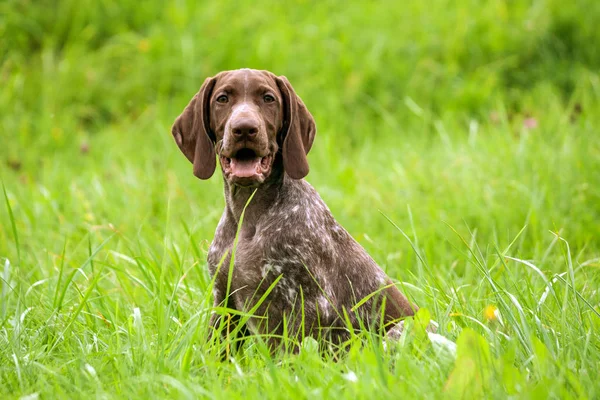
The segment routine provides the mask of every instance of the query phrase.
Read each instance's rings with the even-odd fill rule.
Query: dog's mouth
[[[232,181],[239,186],[251,186],[262,183],[269,173],[272,165],[272,153],[262,157],[253,150],[249,148],[242,148],[230,157],[220,155],[220,161],[226,178]]]

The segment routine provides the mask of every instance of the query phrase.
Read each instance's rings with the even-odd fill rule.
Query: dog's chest
[[[282,227],[276,230],[265,230],[260,226],[249,225],[244,227],[238,232],[220,224],[216,231],[215,236],[209,248],[208,255],[208,262],[211,275],[218,269],[220,264],[228,265],[233,254],[237,269],[242,269],[249,273],[253,271],[263,275],[265,268],[269,269],[268,265],[301,264],[306,261],[306,257],[299,258],[300,253],[304,248],[303,243],[294,243],[284,231],[291,229]]]
[[[245,224],[236,236],[235,225],[229,222],[227,214],[222,217],[208,252],[209,271],[212,277],[218,269],[219,273],[228,273],[232,253],[235,257],[233,282],[234,286],[245,284],[254,286],[266,280],[268,281],[282,274],[283,285],[288,278],[300,284],[308,284],[311,274],[320,274],[319,267],[325,259],[331,262],[331,240],[325,232],[319,233],[314,224],[311,229],[303,225],[309,222],[304,215],[300,215],[298,206],[275,213],[267,213],[254,224]]]

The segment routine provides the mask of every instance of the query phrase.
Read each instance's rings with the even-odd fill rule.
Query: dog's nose
[[[248,136],[250,137],[255,135],[258,133],[259,127],[258,121],[252,118],[238,118],[231,124],[232,133],[237,136]]]

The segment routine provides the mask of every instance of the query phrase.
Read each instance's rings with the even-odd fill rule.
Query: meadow
[[[600,114],[600,2],[593,0],[435,1],[429,2],[364,1],[148,2],[6,0],[0,4],[0,398],[349,398],[529,398],[592,399],[600,397]],[[304,340],[299,354],[270,354],[259,336],[222,361],[223,344],[206,343],[212,300],[205,256],[224,205],[221,176],[200,182],[170,136],[170,126],[208,75],[241,67],[265,69],[287,76],[314,116],[319,130],[309,157],[311,172],[306,179],[317,189],[337,219],[421,308],[398,343],[384,343],[376,334],[356,332],[346,352],[336,356],[320,354],[314,341]],[[439,323],[438,333],[457,343],[456,355],[437,347],[422,330],[430,317]]]

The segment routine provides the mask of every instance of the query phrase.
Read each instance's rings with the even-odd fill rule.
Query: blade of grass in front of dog
[[[364,297],[355,304],[350,310],[354,312],[370,299],[376,295],[389,288],[395,286],[393,283],[388,285],[380,287],[378,290],[374,291],[366,296]]]
[[[300,302],[301,310],[301,327],[300,331],[301,333],[301,337],[303,337],[306,335],[305,318],[305,306],[303,289],[301,285],[300,284],[299,288],[301,303]]]
[[[17,256],[17,264],[20,268],[21,263],[20,244],[14,216],[9,200],[4,183],[2,183],[3,191],[7,209],[9,216],[10,221],[13,235],[15,241]]]
[[[246,210],[248,206],[252,200],[258,189],[257,187],[249,197],[241,213],[237,228],[231,253],[231,259],[230,257],[228,276],[227,283],[226,294],[225,298],[229,297],[233,275],[233,271],[234,265],[235,255],[240,234]]]
[[[238,321],[237,325],[230,333],[229,337],[237,337],[239,331],[243,328],[250,318],[258,318],[254,314],[266,299],[271,292],[275,287],[282,277],[284,275],[279,275],[265,291],[256,303],[255,303],[251,309],[244,313],[238,314],[244,316]]]
[[[354,340],[356,336],[356,332],[351,320],[350,316],[347,311],[346,307],[342,307],[343,319],[342,319],[345,323],[349,333],[349,339],[347,340]]]

